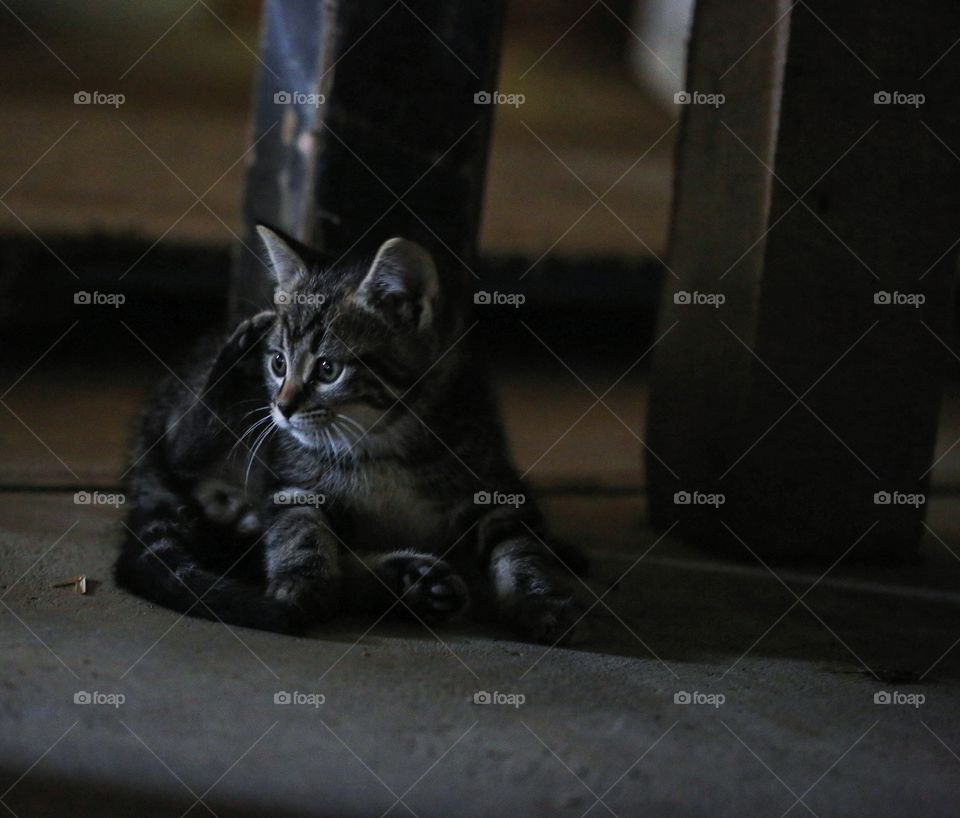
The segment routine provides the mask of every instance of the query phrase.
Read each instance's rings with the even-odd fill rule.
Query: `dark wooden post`
[[[296,3],[268,0],[265,6],[249,168],[244,203],[245,227],[242,246],[237,249],[233,292],[235,313],[248,312],[270,292],[251,228],[262,221],[336,256],[350,249],[370,250],[392,235],[403,235],[421,242],[445,258],[447,268],[461,283],[469,279],[479,220],[493,105],[475,103],[477,93],[495,91],[504,2],[372,0],[364,3],[312,0]]]
[[[716,0],[699,0],[696,12],[688,72],[692,102],[685,106],[669,264],[678,278],[668,278],[661,319],[664,330],[677,322],[657,350],[647,443],[659,459],[648,457],[652,517],[660,526],[679,518],[678,534],[716,551],[746,554],[738,536],[760,555],[836,559],[870,529],[853,553],[860,559],[910,559],[918,548],[927,487],[934,446],[944,363],[953,340],[953,299],[960,221],[960,127],[955,94],[960,75],[960,7],[948,0],[927,0],[905,12],[902,4],[865,0],[731,4]]]

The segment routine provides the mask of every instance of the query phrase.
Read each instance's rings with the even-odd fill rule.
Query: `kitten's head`
[[[359,441],[359,449],[394,448],[404,433],[403,417],[410,418],[410,408],[448,371],[456,355],[442,365],[434,364],[456,322],[443,305],[437,269],[431,255],[420,245],[399,237],[386,241],[368,263],[325,266],[314,253],[264,227],[256,228],[267,250],[275,285],[274,299],[278,319],[264,343],[265,378],[274,422],[302,447],[346,450]]]

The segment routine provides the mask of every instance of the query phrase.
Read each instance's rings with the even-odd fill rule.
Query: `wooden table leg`
[[[237,253],[234,280],[234,313],[248,312],[270,294],[252,227],[262,221],[336,256],[349,250],[372,251],[387,238],[399,234],[419,241],[442,256],[452,276],[462,283],[469,280],[479,221],[493,105],[475,103],[476,93],[495,91],[504,5],[502,0],[482,4],[432,1],[407,4],[384,0],[360,3],[267,1],[265,10],[244,208],[246,230]]]
[[[648,433],[651,512],[659,526],[680,518],[677,534],[717,552],[793,557],[813,556],[832,562],[859,540],[854,556],[865,559],[912,559],[918,547],[934,446],[944,366],[953,337],[953,302],[960,232],[960,118],[955,114],[960,62],[960,6],[945,0],[927,0],[917,9],[884,0],[731,3],[701,0],[696,11],[688,68],[690,101],[685,104],[668,275],[660,331],[672,328],[657,349]]]

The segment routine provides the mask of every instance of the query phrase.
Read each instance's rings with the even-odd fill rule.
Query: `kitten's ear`
[[[264,225],[259,225],[255,228],[268,253],[272,272],[277,285],[278,290],[288,292],[295,289],[301,277],[306,273],[307,265],[300,253],[289,242],[274,231]]]
[[[431,254],[419,244],[397,237],[388,240],[380,247],[368,272],[357,290],[357,298],[368,308],[386,312],[421,331],[432,323],[434,309],[439,287],[437,269]]]

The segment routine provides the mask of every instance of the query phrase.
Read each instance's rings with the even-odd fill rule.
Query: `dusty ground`
[[[217,814],[403,815],[768,814],[948,815],[960,794],[960,690],[958,684],[960,541],[956,497],[946,486],[931,504],[924,564],[906,570],[835,568],[817,583],[824,569],[719,563],[646,529],[638,448],[606,409],[578,425],[531,473],[557,532],[589,548],[597,569],[583,593],[591,607],[589,641],[566,650],[520,643],[494,627],[472,622],[432,632],[416,624],[343,619],[306,638],[288,638],[180,617],[117,591],[108,571],[121,532],[117,509],[77,505],[68,484],[114,486],[122,458],[121,429],[139,399],[136,385],[86,383],[57,371],[55,360],[24,379],[6,399],[52,450],[46,449],[8,413],[1,426],[7,458],[0,479],[11,488],[0,493],[2,700],[0,714],[0,794],[16,815],[203,814],[198,797]],[[505,378],[508,425],[522,464],[529,466],[583,412],[569,376],[522,378]],[[610,406],[637,429],[645,388],[637,377]],[[524,696],[521,706],[474,704],[478,691]],[[93,581],[86,597],[50,584],[83,572]],[[120,706],[74,703],[77,692],[124,695]],[[322,705],[273,703],[280,691],[323,695]],[[901,704],[878,705],[873,698],[881,691],[901,696]],[[712,697],[697,705],[674,702],[682,692]],[[547,403],[552,411],[538,415],[530,407]]]

